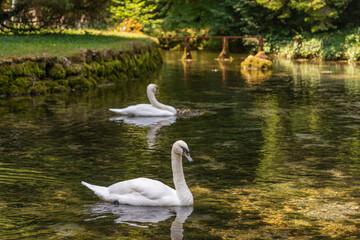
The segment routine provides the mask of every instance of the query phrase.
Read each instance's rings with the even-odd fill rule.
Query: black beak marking
[[[189,154],[189,150],[183,147],[181,147],[183,150],[183,155],[184,153],[188,155]]]
[[[189,150],[183,147],[181,147],[183,150],[183,155],[189,160],[187,161],[193,162],[193,160],[190,155],[189,152]]]

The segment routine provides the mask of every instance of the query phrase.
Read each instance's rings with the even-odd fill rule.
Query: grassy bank
[[[107,48],[114,50],[120,49],[127,50],[131,47],[129,43],[133,41],[144,43],[150,43],[151,39],[146,35],[141,34],[121,33],[101,31],[92,31],[88,30],[86,31],[68,31],[56,34],[52,34],[24,35],[20,36],[14,35],[0,35],[0,58],[14,57],[19,56],[30,56],[46,54],[60,57],[69,56],[81,49],[97,49],[99,50]]]
[[[268,53],[273,53],[291,58],[300,58],[313,59],[315,58],[325,60],[343,60],[360,61],[360,27],[357,28],[344,30],[339,30],[329,33],[312,34],[308,33],[303,33],[291,38],[285,38],[280,36],[268,35],[265,44],[264,50]]]
[[[42,94],[92,88],[96,87],[100,84],[120,81],[126,79],[133,79],[138,78],[142,75],[155,71],[162,64],[162,56],[155,41],[144,35],[120,34],[109,32],[94,32],[90,33],[72,32],[69,34],[34,35],[22,36],[0,36],[0,47],[1,56],[0,61],[0,95]]]

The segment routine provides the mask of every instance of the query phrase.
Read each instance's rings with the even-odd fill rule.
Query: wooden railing
[[[258,39],[258,47],[260,51],[263,51],[263,48],[264,40],[262,36],[185,36],[181,37],[161,37],[157,38],[160,40],[162,39],[175,40],[179,40],[184,39],[184,52],[183,59],[192,59],[191,53],[190,50],[190,39],[223,39],[223,47],[222,51],[219,56],[219,59],[223,59],[230,58],[230,54],[228,48],[228,39],[249,39],[253,38],[254,39]]]

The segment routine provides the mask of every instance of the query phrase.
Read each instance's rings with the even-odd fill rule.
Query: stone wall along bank
[[[155,43],[144,44],[144,43],[130,42],[131,50],[113,50],[109,49],[99,50],[84,49],[69,57],[59,57],[47,55],[28,57],[17,57],[0,59],[0,95],[8,95],[41,94],[67,91],[86,88],[93,88],[101,84],[135,78],[147,72],[154,71],[161,65],[162,61],[161,53],[158,47]]]

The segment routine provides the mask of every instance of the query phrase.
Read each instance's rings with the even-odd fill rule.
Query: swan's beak
[[[157,94],[161,94],[160,93],[158,89],[155,89],[155,93]]]
[[[187,158],[189,162],[193,162],[193,160],[190,155],[189,152],[186,151],[185,150],[183,155]]]

